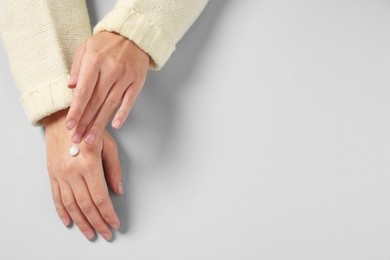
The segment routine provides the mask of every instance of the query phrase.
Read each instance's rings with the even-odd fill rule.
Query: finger
[[[98,65],[90,55],[85,54],[82,62],[80,72],[78,78],[77,87],[74,92],[74,97],[66,119],[66,126],[68,130],[73,129],[78,123],[88,103],[93,92],[93,90],[97,82],[100,68]],[[73,142],[77,143],[81,142],[82,138],[80,137],[78,138],[74,138]]]
[[[100,110],[96,116],[94,121],[92,123],[85,136],[86,136],[85,141],[91,144],[95,140],[97,136],[101,135],[112,115],[119,106],[124,93],[128,84],[128,83],[124,81],[115,83],[108,95],[102,106]]]
[[[88,129],[104,103],[110,90],[113,86],[115,82],[112,78],[112,75],[105,73],[101,72],[98,80],[92,95],[87,105],[81,118],[76,127],[75,134],[74,132],[73,138],[76,139],[72,141],[77,141],[77,139],[83,139],[85,136],[85,134]],[[97,135],[93,136],[87,136],[88,143],[93,143]]]
[[[70,187],[67,183],[64,182],[60,184],[61,190],[61,195],[62,201],[65,207],[72,218],[74,222],[78,227],[80,230],[88,240],[91,240],[94,236],[95,235],[94,230],[84,215],[81,211],[75,199],[73,192]]]
[[[103,218],[109,225],[115,229],[119,229],[120,223],[119,219],[115,211],[109,195],[107,187],[102,169],[97,169],[95,162],[88,167],[87,172],[84,176],[87,185],[93,201],[100,213]]]
[[[105,240],[110,240],[112,236],[111,230],[103,219],[96,207],[92,199],[87,186],[83,178],[80,178],[71,183],[71,184],[77,203],[82,212],[89,222],[98,233],[100,233]]]
[[[61,191],[57,181],[51,178],[50,183],[51,183],[51,187],[52,195],[55,206],[57,212],[59,217],[65,226],[69,226],[70,225],[72,221],[71,216],[70,216],[62,202],[61,193]]]
[[[68,86],[70,88],[75,88],[77,83],[79,72],[81,67],[82,61],[86,48],[86,42],[79,47],[74,56],[73,63],[71,69],[69,81]]]
[[[103,166],[107,182],[111,189],[118,194],[122,194],[124,193],[123,189],[122,178],[121,168],[118,151],[117,146],[115,142],[112,137],[106,134],[106,138],[103,138],[103,147],[102,154]]]
[[[123,96],[122,102],[119,108],[112,121],[112,127],[116,129],[118,129],[122,127],[128,116],[143,86],[142,84],[134,84],[128,88],[125,92]]]

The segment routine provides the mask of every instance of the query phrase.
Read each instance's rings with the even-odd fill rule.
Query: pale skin
[[[123,124],[144,84],[149,66],[149,56],[139,48],[131,41],[115,33],[107,32],[102,32],[88,38],[78,49],[74,58],[70,76],[69,87],[74,89],[74,99],[69,110],[60,111],[43,119],[45,130],[47,154],[47,163],[54,203],[58,214],[63,223],[67,226],[74,222],[87,239],[93,239],[96,230],[105,240],[110,240],[112,236],[112,229],[119,229],[120,223],[109,196],[108,187],[119,195],[123,193],[120,164],[116,142],[105,129],[113,114],[112,126],[118,130]],[[70,156],[68,152],[73,143],[77,143],[81,153],[75,157]]]
[[[72,145],[70,132],[65,127],[65,122],[67,110],[63,110],[45,118],[43,121],[45,129],[47,157],[47,164],[53,198],[57,212],[64,225],[67,226],[74,222],[87,239],[92,239],[95,235],[96,230],[104,239],[110,240],[112,236],[111,228],[119,229],[120,225],[119,219],[115,211],[108,193],[108,185],[116,194],[123,194],[123,189],[121,179],[121,170],[117,147],[116,143],[109,133],[105,131],[92,145],[84,142],[79,144],[80,152],[76,157],[73,157],[67,152]]]
[[[73,63],[70,75],[69,88],[75,88],[74,94],[74,98],[67,116],[66,125],[69,130],[75,129],[71,139],[75,143],[80,143],[83,139],[88,143],[92,144],[96,139],[102,133],[114,112],[118,109],[112,121],[112,127],[119,129],[125,121],[134,103],[144,84],[149,66],[149,56],[139,48],[133,42],[118,34],[109,32],[101,32],[91,37],[78,48]]]

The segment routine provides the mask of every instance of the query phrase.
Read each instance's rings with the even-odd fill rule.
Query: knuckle
[[[97,221],[93,223],[92,222],[93,227],[98,231],[100,232],[108,230],[107,229],[107,228],[103,221]]]
[[[118,73],[122,74],[126,71],[126,67],[123,63],[119,62],[120,63],[117,63],[116,67],[116,71],[118,71]]]
[[[123,72],[125,68],[124,64],[119,60],[115,58],[111,58],[107,60],[107,69],[113,72]]]
[[[129,65],[131,66],[127,66],[126,69],[125,73],[126,73],[128,79],[132,81],[134,81],[134,78],[136,74],[135,68],[134,70],[133,66]]]
[[[98,56],[102,56],[101,55],[103,51],[98,48],[95,43],[96,42],[93,38],[89,38],[88,40],[87,38],[86,45],[87,55],[89,60],[92,60]]]
[[[93,208],[90,202],[86,200],[80,200],[79,202],[79,206],[82,211],[83,212],[87,214],[92,212]]]
[[[98,66],[96,65],[100,64],[100,58],[101,54],[99,52],[95,52],[95,51],[91,53],[90,53],[88,57],[89,63],[94,66]]]
[[[115,178],[117,178],[121,176],[121,168],[119,167],[115,168],[114,170],[110,171],[110,175],[111,175]]]
[[[78,207],[75,201],[71,199],[65,198],[63,199],[63,203],[66,209],[70,210],[68,211],[73,211],[77,210]]]
[[[90,100],[89,105],[89,107],[95,110],[101,109],[100,108],[103,102],[101,98],[99,97],[94,97],[94,98]]]
[[[85,172],[92,178],[94,178],[94,176],[96,165],[92,160],[87,160],[85,163]],[[88,150],[88,152],[92,152],[94,148],[92,146],[91,149]]]
[[[108,202],[108,201],[107,197],[106,197],[102,195],[96,194],[98,195],[95,195],[94,201],[95,205],[99,208],[102,208],[106,206]]]
[[[72,164],[68,161],[65,160],[61,165],[61,167],[62,171],[67,172],[71,171],[73,168]]]
[[[108,98],[106,101],[107,106],[111,109],[115,109],[117,107],[118,101],[112,98]]]
[[[56,210],[60,216],[64,215],[65,209],[62,205],[58,204],[56,204],[55,207]]]
[[[84,231],[89,230],[89,226],[86,221],[80,218],[76,218],[75,220],[74,218],[74,221],[78,228],[82,231]]]
[[[89,59],[92,64],[96,65],[100,64],[104,57],[105,56],[104,51],[98,49],[92,48],[89,54]]]
[[[90,173],[94,173],[96,165],[97,164],[95,160],[94,162],[94,159],[90,157],[88,157],[84,159],[83,166],[84,172]],[[89,152],[93,150],[93,147],[88,147],[82,148],[84,149],[88,152]]]
[[[60,167],[60,171],[59,171],[61,175],[65,178],[66,178],[73,175],[75,171],[75,167],[73,163],[69,161],[65,160],[61,163]]]

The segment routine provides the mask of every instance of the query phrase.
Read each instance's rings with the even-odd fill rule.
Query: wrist
[[[69,139],[70,141],[70,132],[66,129],[65,125],[67,113],[68,113],[68,109],[64,109],[64,110],[59,111],[48,116],[44,118],[43,117],[42,123],[45,131],[46,141],[61,140]]]
[[[42,119],[42,124],[45,129],[54,125],[57,125],[64,121],[65,121],[67,113],[68,113],[68,107],[67,109],[61,110],[54,113]]]

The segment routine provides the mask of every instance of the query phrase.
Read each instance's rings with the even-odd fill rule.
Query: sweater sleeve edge
[[[175,44],[168,36],[162,29],[155,25],[153,21],[143,14],[136,12],[130,8],[125,6],[117,6],[104,17],[93,29],[93,35],[103,31],[115,32],[132,41],[141,49],[151,57],[150,69],[155,70],[160,70],[165,64],[176,48]]]
[[[65,109],[69,107],[73,99],[73,91],[67,87],[68,81],[68,75],[60,76],[60,77],[49,82],[43,83],[36,86],[32,86],[22,93],[20,99],[24,110],[28,120],[32,125],[37,126],[43,125],[42,124],[41,120],[45,117],[50,115],[58,111]]]

